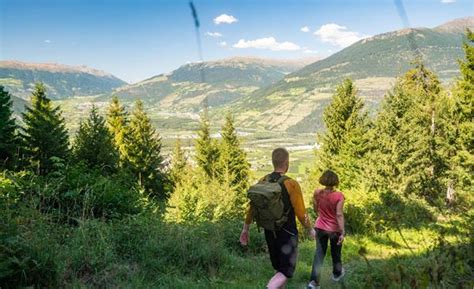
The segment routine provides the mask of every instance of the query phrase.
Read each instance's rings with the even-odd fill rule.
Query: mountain
[[[70,66],[58,64],[46,64],[28,63],[16,61],[0,61],[0,85],[3,85],[9,92],[18,97],[23,99],[28,100],[36,82],[43,82],[47,88],[48,96],[53,99],[62,99],[74,96],[78,96],[95,95],[104,93],[108,93],[114,89],[127,83],[108,73],[83,66]]]
[[[454,20],[434,28],[410,28],[382,34],[361,40],[331,56],[311,64],[286,76],[275,84],[258,90],[234,103],[230,109],[237,112],[239,122],[241,126],[250,127],[257,127],[276,130],[286,130],[292,132],[313,132],[322,127],[321,120],[322,110],[329,101],[334,89],[335,84],[339,83],[345,78],[350,78],[354,80],[361,96],[365,99],[369,107],[377,106],[385,93],[392,85],[397,77],[412,67],[416,56],[420,55],[424,64],[429,68],[435,71],[444,83],[451,81],[458,75],[458,64],[457,60],[463,57],[462,45],[465,28],[474,28],[474,17]]]
[[[140,98],[146,103],[158,105],[161,110],[197,111],[202,108],[201,104],[206,100],[211,107],[225,105],[251,93],[258,89],[275,83],[289,73],[293,72],[316,60],[311,58],[296,60],[279,60],[245,57],[235,57],[227,59],[197,63],[190,63],[182,66],[168,74],[162,74],[137,83],[118,88],[113,93],[125,101]],[[105,99],[109,97],[101,97]]]

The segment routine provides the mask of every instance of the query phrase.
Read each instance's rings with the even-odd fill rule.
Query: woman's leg
[[[339,235],[338,233],[332,233],[330,237],[331,253],[333,265],[333,275],[336,277],[340,275],[342,271],[342,262],[341,258],[342,250],[342,244],[338,245],[338,241]]]
[[[315,281],[316,285],[319,285],[321,272],[321,268],[327,250],[328,240],[328,235],[326,231],[318,229],[316,229],[316,249],[315,256],[314,256],[310,281]]]

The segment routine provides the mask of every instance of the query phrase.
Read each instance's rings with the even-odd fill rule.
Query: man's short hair
[[[284,166],[285,164],[289,159],[289,155],[288,151],[284,148],[278,148],[272,151],[272,161],[274,168],[280,168]]]

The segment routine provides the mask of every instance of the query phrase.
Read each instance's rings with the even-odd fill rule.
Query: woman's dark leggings
[[[318,285],[320,281],[321,269],[328,245],[328,240],[330,241],[332,261],[333,263],[333,272],[334,276],[340,276],[342,269],[341,254],[342,248],[342,244],[337,246],[338,239],[340,234],[335,232],[331,232],[316,228],[316,252],[314,258],[312,267],[311,280],[316,282]]]

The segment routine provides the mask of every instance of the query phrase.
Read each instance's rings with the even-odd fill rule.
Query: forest
[[[162,141],[139,99],[129,112],[116,96],[110,102],[104,116],[94,106],[72,137],[68,133],[60,107],[54,106],[44,85],[37,82],[30,104],[20,118],[14,118],[10,93],[0,86],[0,288],[263,288],[272,271],[262,233],[253,224],[249,247],[241,247],[238,242],[247,203],[246,190],[259,176],[251,169],[233,116],[229,111],[218,137],[214,137],[207,109],[203,108],[193,153],[184,150],[179,139],[171,155],[162,154]],[[459,62],[460,72],[452,87],[443,87],[436,74],[428,69],[418,59],[387,93],[376,115],[370,115],[352,80],[346,79],[338,85],[322,116],[325,130],[314,134],[318,147],[302,182],[305,204],[313,222],[316,217],[312,209],[311,198],[321,172],[326,169],[336,170],[341,180],[339,188],[346,195],[345,216],[348,235],[344,244],[343,259],[347,274],[342,284],[329,281],[329,262],[324,266],[323,288],[474,288],[474,282],[474,206],[474,34],[468,30],[463,48],[465,55]],[[302,233],[296,276],[289,283],[288,288],[302,288],[308,282],[315,243]]]

